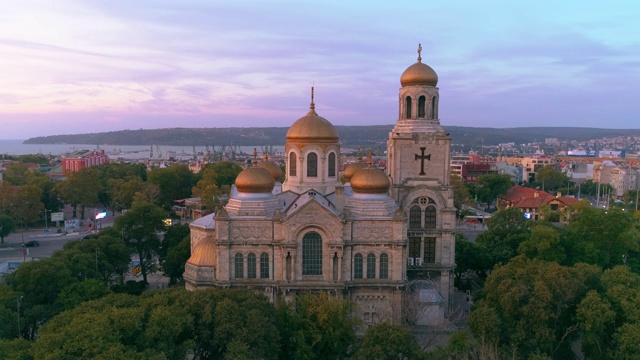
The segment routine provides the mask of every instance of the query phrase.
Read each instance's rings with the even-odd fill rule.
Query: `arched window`
[[[363,277],[363,256],[359,253],[354,256],[354,279],[362,279]]]
[[[235,264],[234,268],[235,272],[235,278],[238,279],[243,279],[244,277],[244,273],[243,268],[244,264],[243,259],[243,255],[239,253],[238,252],[235,256]]]
[[[382,279],[387,279],[388,277],[389,264],[388,263],[388,256],[385,252],[380,255],[380,262],[379,267],[380,265],[379,274],[379,278]]]
[[[435,96],[432,98],[432,102],[430,110],[430,119],[435,119],[437,115],[436,109],[437,101],[436,97]]]
[[[331,177],[335,177],[336,175],[336,156],[333,152],[329,154],[328,161],[328,176]]]
[[[411,113],[412,101],[411,97],[407,96],[406,99],[405,103],[406,111],[406,118],[410,119],[411,117]]]
[[[316,232],[310,232],[305,234],[302,240],[302,275],[322,275],[322,237]]]
[[[425,118],[426,110],[425,112],[426,104],[426,98],[425,96],[421,96],[419,97],[418,110],[418,118]]]
[[[375,279],[376,265],[376,259],[374,254],[371,253],[367,255],[367,279]]]
[[[417,229],[421,228],[421,214],[422,214],[420,206],[416,205],[414,205],[410,208],[409,217],[409,228],[412,229]]]
[[[289,176],[293,176],[294,177],[298,175],[296,175],[297,165],[297,157],[295,153],[293,152],[291,152],[289,156]]]
[[[256,259],[256,255],[252,253],[249,253],[247,259],[247,278],[251,279],[255,279],[256,277],[256,265],[257,267]]]
[[[430,205],[426,207],[425,212],[425,221],[424,221],[426,230],[427,229],[436,229],[436,225],[437,221],[436,219],[437,211],[435,206],[434,205]]]
[[[308,154],[307,159],[307,177],[317,177],[318,171],[317,164],[318,166],[318,158],[317,154],[312,152]]]
[[[269,272],[270,274],[269,267],[269,257],[267,253],[262,253],[260,256],[260,277],[261,279],[265,279],[269,278]]]

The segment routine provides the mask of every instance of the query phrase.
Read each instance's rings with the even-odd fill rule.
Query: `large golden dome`
[[[287,142],[308,143],[337,143],[339,139],[338,133],[334,126],[327,120],[316,113],[313,98],[313,88],[312,91],[312,99],[309,112],[304,116],[295,121],[289,129],[286,135]]]
[[[422,48],[419,44],[418,53],[418,62],[408,67],[403,73],[400,78],[401,86],[417,85],[421,85],[436,86],[438,82],[438,77],[435,71],[429,66],[421,62],[421,54]]]
[[[211,239],[206,238],[197,244],[193,250],[191,256],[187,262],[193,265],[198,266],[205,266],[212,267],[216,266],[215,260],[215,256],[216,246],[215,242]]]
[[[276,182],[280,181],[282,175],[282,171],[281,167],[276,164],[268,159],[264,161],[257,164],[257,166],[265,169],[269,171],[273,177]]]
[[[386,174],[381,170],[369,167],[357,170],[352,177],[350,182],[352,190],[356,193],[367,194],[379,194],[386,193],[390,186],[390,182]]]
[[[261,167],[255,166],[242,170],[236,178],[235,183],[238,192],[243,193],[271,193],[275,185],[274,177],[266,168]]]

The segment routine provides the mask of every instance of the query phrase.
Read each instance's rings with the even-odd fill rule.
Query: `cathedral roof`
[[[269,193],[273,190],[275,183],[274,177],[270,171],[263,167],[257,166],[256,151],[254,148],[254,163],[252,167],[247,168],[240,172],[236,178],[235,183],[238,192],[243,193]]]
[[[358,161],[354,163],[348,165],[345,169],[343,173],[343,177],[346,183],[349,183],[354,174],[359,170],[367,167],[367,163],[366,162],[362,160],[361,150],[359,150],[358,153]]]
[[[315,109],[315,105],[313,101],[313,88],[312,91],[312,98],[309,112],[304,116],[295,121],[289,129],[286,135],[287,142],[292,142],[308,144],[317,143],[337,143],[339,139],[338,133],[334,126],[327,120],[316,113]]]
[[[418,51],[419,55],[416,63],[408,67],[403,73],[400,78],[401,86],[417,85],[421,85],[436,86],[438,82],[438,77],[435,71],[429,66],[421,62],[421,52],[422,48],[420,44]]]
[[[275,163],[271,161],[267,158],[266,160],[257,164],[257,166],[265,169],[269,171],[273,177],[275,182],[279,182],[282,175],[282,171],[280,167]]]
[[[366,194],[382,194],[387,192],[390,186],[390,182],[388,176],[381,170],[372,168],[371,152],[369,150],[368,157],[368,167],[357,170],[351,178],[350,183],[352,189],[355,193]]]
[[[207,266],[212,267],[216,266],[215,261],[215,253],[216,245],[213,239],[207,238],[198,243],[194,248],[191,256],[187,262],[193,265],[203,267]]]

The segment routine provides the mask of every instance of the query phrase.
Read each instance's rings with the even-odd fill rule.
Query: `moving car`
[[[27,242],[23,245],[26,247],[36,247],[40,246],[40,243],[36,240],[32,240]]]

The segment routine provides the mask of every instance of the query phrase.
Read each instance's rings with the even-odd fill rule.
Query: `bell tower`
[[[439,98],[438,77],[435,71],[422,61],[422,48],[419,44],[417,62],[408,67],[402,74],[400,79],[398,119],[387,141],[387,156],[388,174],[391,179],[391,195],[404,212],[407,229],[408,250],[407,255],[407,279],[431,282],[442,296],[442,321],[451,308],[453,285],[453,270],[455,266],[455,209],[453,205],[453,194],[450,184],[450,153],[451,139],[441,126],[439,118]]]

